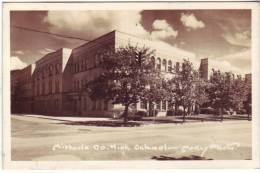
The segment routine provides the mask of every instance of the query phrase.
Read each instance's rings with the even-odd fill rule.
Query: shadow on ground
[[[129,122],[125,123],[121,121],[77,121],[73,122],[63,122],[58,124],[72,125],[76,125],[93,126],[110,127],[137,127],[142,125],[142,123],[138,122]]]
[[[167,160],[214,160],[212,159],[208,159],[204,157],[193,155],[189,156],[185,156],[177,158],[178,157],[172,157],[160,155],[161,156],[152,156],[151,159],[156,160],[166,161]]]

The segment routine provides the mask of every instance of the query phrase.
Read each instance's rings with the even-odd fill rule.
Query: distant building
[[[200,73],[200,77],[206,80],[208,80],[208,58],[204,58],[206,59],[201,59],[201,61],[199,69]]]
[[[180,67],[179,61],[185,58],[195,58],[195,54],[176,48],[162,47],[148,40],[141,39],[131,35],[116,31],[113,31],[98,38],[92,41],[82,45],[72,50],[70,49],[63,48],[46,55],[35,63],[35,65],[30,65],[24,69],[11,72],[12,100],[12,106],[11,108],[13,113],[28,113],[50,115],[86,116],[109,116],[111,113],[111,109],[114,105],[104,100],[98,100],[94,101],[90,99],[84,89],[88,81],[92,80],[101,74],[102,70],[99,66],[108,49],[115,49],[120,47],[124,47],[130,43],[131,45],[146,46],[156,50],[156,56],[154,59],[156,68],[160,69],[163,74],[167,77],[175,64]],[[165,116],[168,108],[168,104],[166,100],[162,100],[154,105],[150,105],[146,102],[142,101],[135,105],[137,109],[141,108],[150,111],[156,109],[159,111],[158,116]],[[208,69],[208,63],[207,59],[202,59],[200,68],[201,76],[206,79],[208,78],[207,67]]]

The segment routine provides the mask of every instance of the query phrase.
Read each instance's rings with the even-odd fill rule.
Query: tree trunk
[[[174,115],[177,116],[178,106],[176,102],[174,106],[175,106],[174,112]]]
[[[195,106],[195,111],[198,116],[200,113],[200,106],[201,105],[197,104]]]
[[[183,106],[183,124],[185,122],[186,110],[185,106],[184,108]]]
[[[220,109],[221,122],[223,122],[223,108]]]
[[[186,114],[190,116],[192,112],[192,107],[189,103],[188,108],[188,112],[187,110],[188,113]]]
[[[123,115],[123,121],[125,125],[127,123],[128,111],[129,105],[125,105],[125,107]]]

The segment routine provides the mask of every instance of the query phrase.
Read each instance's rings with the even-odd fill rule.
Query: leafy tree
[[[224,73],[219,71],[215,71],[213,68],[213,72],[210,78],[211,87],[210,87],[209,91],[209,95],[211,106],[217,110],[218,110],[218,113],[221,117],[221,121],[223,121],[223,115],[224,109],[230,109],[232,106],[232,86],[233,78],[234,78],[232,73],[230,72],[226,72]]]
[[[185,120],[185,116],[186,118],[187,113],[191,114],[191,108],[195,103],[200,104],[202,104],[202,99],[204,98],[198,98],[198,93],[195,92],[202,91],[203,86],[200,79],[199,80],[199,75],[198,71],[194,69],[193,64],[188,60],[184,59],[183,63],[182,64],[182,69],[179,69],[179,66],[175,65],[172,72],[173,73],[172,77],[167,83],[167,88],[169,99],[169,101],[171,105],[175,104],[175,112],[179,106],[183,106],[183,123]]]
[[[98,77],[87,84],[88,92],[91,99],[104,99],[108,101],[112,101],[113,104],[121,104],[124,106],[124,110],[123,114],[124,122],[127,122],[128,111],[130,105],[136,103],[140,101],[140,99],[145,98],[147,93],[151,92],[151,87],[147,86],[153,85],[156,80],[154,79],[160,79],[160,75],[159,71],[154,68],[154,63],[152,59],[154,52],[149,49],[144,47],[142,48],[135,46],[128,45],[128,46],[116,49],[116,51],[113,51],[104,58],[100,66],[103,70],[103,73]]]
[[[244,103],[247,99],[247,86],[245,81],[242,77],[241,75],[237,75],[237,77],[232,81],[231,98],[231,106],[234,110],[239,111],[244,107]]]
[[[195,94],[194,100],[195,108],[196,113],[198,114],[200,113],[200,109],[204,104],[209,102],[208,90],[210,85],[210,83],[204,79],[197,76],[196,75],[195,86],[195,90],[194,94]]]
[[[252,90],[251,81],[245,81],[245,91],[246,91],[244,104],[243,107],[244,107],[246,111],[248,116],[248,120],[250,120],[250,115],[252,112]]]
[[[142,100],[147,102],[148,103],[149,103],[149,111],[153,111],[151,110],[155,111],[155,107],[156,103],[161,101],[162,100],[166,100],[168,94],[166,90],[166,82],[160,74],[155,73],[151,79],[154,79],[150,81],[150,85],[148,86],[147,87],[142,94],[141,99]],[[154,108],[152,110],[150,108]]]

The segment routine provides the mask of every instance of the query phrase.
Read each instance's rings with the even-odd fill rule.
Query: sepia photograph
[[[163,4],[156,9],[156,4],[150,8],[144,8],[146,4],[137,4],[138,8],[123,3],[112,8],[112,4],[73,4],[70,9],[53,8],[58,4],[36,4],[38,8],[25,4],[14,3],[9,6],[5,19],[7,39],[5,43],[9,57],[5,57],[10,65],[6,68],[10,76],[9,82],[4,84],[9,86],[8,96],[10,100],[5,109],[9,109],[10,116],[5,115],[10,124],[8,130],[10,161],[104,161],[149,161],[161,163],[173,163],[195,161],[195,163],[222,161],[253,161],[253,125],[255,118],[252,103],[254,93],[252,87],[253,73],[252,31],[253,11],[252,6],[241,8],[198,8],[199,3],[192,8]],[[82,5],[87,8],[78,8]]]

